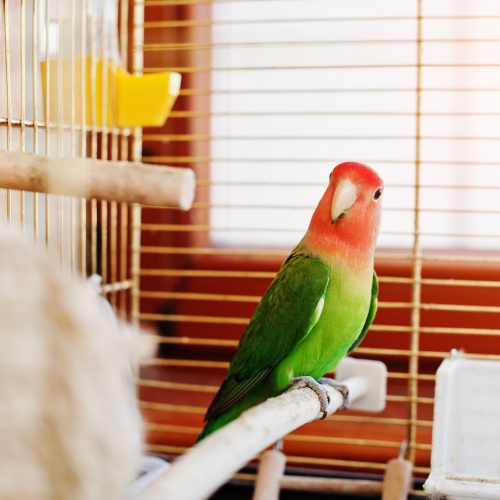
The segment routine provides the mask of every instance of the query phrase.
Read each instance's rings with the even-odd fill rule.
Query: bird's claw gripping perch
[[[349,398],[349,388],[345,385],[332,378],[323,377],[318,380],[322,384],[328,385],[335,389],[341,393],[343,397],[343,404],[339,409],[347,409],[350,403]]]
[[[302,376],[293,378],[289,387],[289,390],[294,390],[303,388],[307,387],[314,391],[318,397],[320,404],[320,410],[322,413],[321,419],[325,419],[328,414],[327,410],[330,402],[329,396],[327,392],[320,383],[310,376]]]

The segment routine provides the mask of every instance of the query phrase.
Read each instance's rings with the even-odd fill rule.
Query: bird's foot
[[[325,377],[321,377],[318,381],[322,384],[328,385],[335,389],[341,393],[343,397],[343,405],[338,409],[345,409],[350,405],[349,396],[349,390],[347,386],[343,384],[332,378]]]
[[[322,387],[320,383],[310,376],[301,376],[293,378],[289,387],[289,390],[301,389],[307,387],[314,391],[318,397],[320,404],[320,410],[322,413],[321,419],[325,419],[328,414],[327,411],[330,401],[327,391]]]

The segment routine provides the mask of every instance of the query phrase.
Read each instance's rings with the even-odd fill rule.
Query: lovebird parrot
[[[373,170],[359,163],[347,162],[338,165],[330,175],[328,186],[314,212],[307,232],[285,261],[263,297],[241,338],[224,380],[206,414],[206,425],[198,441],[230,422],[249,408],[281,393],[297,383],[311,387],[318,394],[325,417],[328,404],[325,391],[317,381],[326,373],[334,369],[342,358],[356,348],[363,339],[376,314],[378,289],[378,283],[374,268],[374,251],[380,223],[383,182]]]

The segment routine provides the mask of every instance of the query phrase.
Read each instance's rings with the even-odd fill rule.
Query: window
[[[386,181],[383,224],[379,244],[381,248],[410,248],[413,241],[413,223],[417,117],[417,23],[415,2],[328,2],[317,0],[306,2],[218,2],[213,5],[211,126],[213,242],[219,245],[294,245],[305,231],[312,211],[325,186],[330,168],[340,161],[357,160],[375,167]],[[500,173],[496,147],[500,136],[500,94],[490,85],[500,77],[495,61],[500,44],[493,36],[491,19],[453,19],[465,10],[471,14],[481,14],[480,5],[472,3],[427,2],[422,36],[423,40],[420,101],[421,209],[421,246],[445,249],[499,249],[500,233],[495,230],[500,204],[495,187],[500,187]]]

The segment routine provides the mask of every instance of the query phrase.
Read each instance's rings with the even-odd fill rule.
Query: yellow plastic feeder
[[[86,22],[78,19],[72,24],[70,1],[62,4],[62,15],[57,13],[57,1],[45,0],[40,11],[41,20],[45,20],[45,9],[49,9],[49,28],[40,32],[49,36],[48,45],[44,40],[41,45],[42,51],[48,46],[50,52],[40,54],[41,64],[41,78],[44,108],[47,120],[53,124],[62,120],[65,125],[82,122],[82,107],[85,107],[85,126],[132,127],[161,126],[165,123],[179,93],[182,75],[174,72],[165,72],[143,75],[133,75],[121,67],[118,44],[116,1],[108,0],[98,0],[93,16],[88,7]],[[96,25],[94,43],[90,43],[90,23]],[[83,51],[80,45],[81,38],[87,41]],[[87,33],[82,37],[82,26],[87,26]],[[73,57],[69,54],[73,43]]]
[[[144,75],[133,75],[119,68],[116,73],[117,83],[116,93],[117,99],[116,114],[115,114],[117,126],[122,127],[147,126],[163,126],[172,108],[179,93],[181,80],[181,74],[173,72],[166,72]]]

